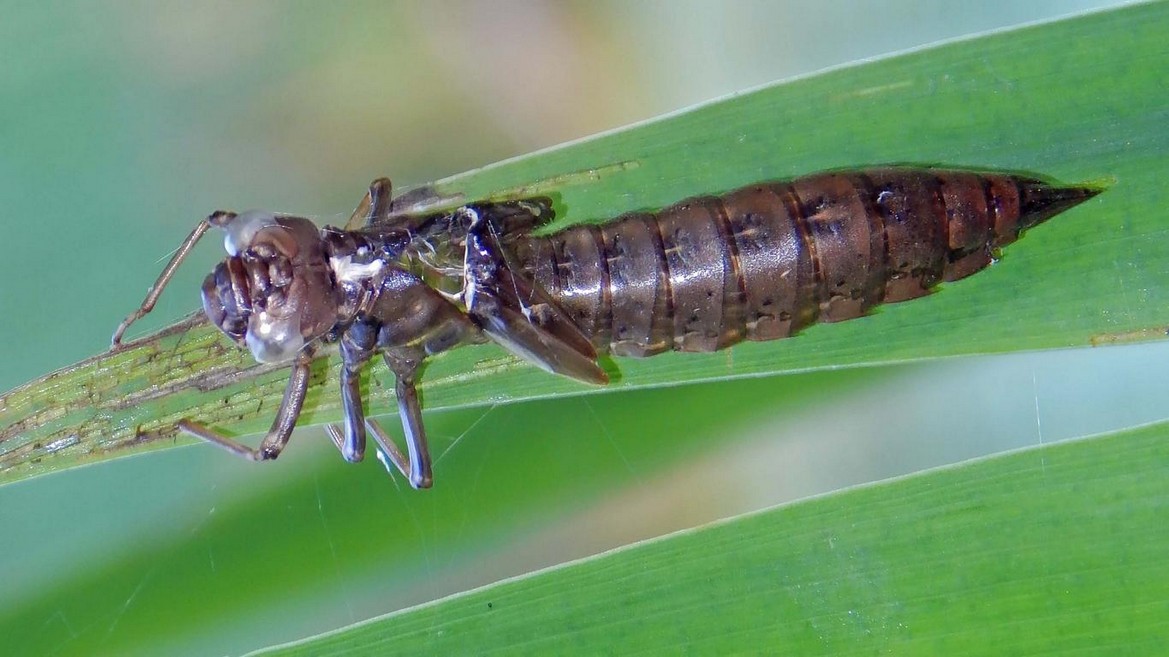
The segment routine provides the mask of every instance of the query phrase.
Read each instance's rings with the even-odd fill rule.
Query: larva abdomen
[[[993,250],[1015,241],[1021,231],[1095,195],[1097,190],[1081,187],[1057,187],[1032,178],[954,170],[883,168],[817,174],[789,181],[750,185],[723,195],[691,198],[654,213],[627,214],[603,225],[576,226],[546,237],[527,238],[517,250],[526,271],[564,308],[597,348],[623,356],[650,356],[667,350],[714,351],[742,341],[785,338],[815,321],[833,322],[859,317],[878,304],[921,297],[941,280],[956,280],[981,270],[991,262]]]

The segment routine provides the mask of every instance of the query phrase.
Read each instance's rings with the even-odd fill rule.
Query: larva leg
[[[395,392],[407,450],[404,456],[390,435],[373,419],[365,419],[365,426],[391,462],[407,479],[412,487],[418,489],[431,487],[432,481],[432,467],[421,409],[415,383],[415,374],[422,360],[408,355],[403,351],[393,350],[384,354],[385,361],[396,376]]]
[[[255,461],[271,460],[277,458],[287,444],[301,411],[310,376],[310,369],[314,350],[310,347],[301,351],[293,365],[286,389],[272,426],[258,448],[253,449],[235,440],[222,435],[201,424],[187,420],[180,421],[177,426],[182,432],[198,437],[215,444],[238,456]]]
[[[111,340],[111,349],[116,348],[121,344],[122,337],[131,324],[148,314],[154,307],[158,299],[178,268],[210,227],[222,227],[236,217],[236,213],[223,211],[217,211],[198,223],[192,231],[179,247],[170,261],[150,288],[140,307],[125,318],[116,329]]]
[[[392,184],[389,178],[382,177],[371,182],[367,193],[354,211],[345,225],[345,230],[358,230],[378,219],[388,216],[391,212],[392,204]]]
[[[373,343],[376,338],[376,330],[350,330],[341,341],[342,368],[341,373],[341,388],[344,417],[344,428],[331,424],[326,426],[326,430],[346,461],[359,462],[363,460],[366,441],[365,429],[366,423],[364,416],[362,398],[360,390],[360,375],[373,352]]]

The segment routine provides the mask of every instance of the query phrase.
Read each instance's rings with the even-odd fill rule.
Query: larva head
[[[225,232],[225,249],[229,256],[208,275],[202,287],[203,308],[209,319],[238,344],[247,347],[258,362],[273,363],[288,361],[306,344],[326,334],[335,325],[341,295],[333,282],[318,229],[307,219],[274,215],[268,212],[250,211],[227,219],[220,226]]]

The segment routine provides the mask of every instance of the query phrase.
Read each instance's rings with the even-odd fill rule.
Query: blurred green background
[[[319,429],[305,429],[277,464],[255,467],[204,445],[173,450],[0,487],[0,648],[4,654],[231,654],[311,634],[534,569],[786,500],[1029,444],[1080,436],[1167,416],[1158,392],[1165,345],[974,359],[600,395],[428,414],[439,487],[423,494],[409,491],[371,459],[359,467],[342,463]],[[4,340],[1,390],[98,352],[193,223],[215,208],[284,210],[341,224],[371,178],[387,174],[406,187],[656,115],[767,82],[908,47],[1111,4],[1102,2],[905,2],[383,3],[57,3],[2,7],[0,30],[0,200],[5,214],[0,292]],[[198,282],[220,254],[212,242],[187,264],[142,331],[171,322],[198,305]]]

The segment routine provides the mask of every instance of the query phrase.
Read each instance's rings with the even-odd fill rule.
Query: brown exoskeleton
[[[406,197],[391,201],[390,181],[377,179],[345,229],[318,228],[307,219],[264,212],[216,212],[196,226],[154,284],[140,308],[125,319],[112,337],[115,347],[129,324],[148,313],[177,267],[210,226],[224,230],[227,256],[203,284],[203,308],[213,323],[261,362],[291,362],[292,372],[275,422],[255,450],[191,420],[180,421],[179,428],[252,460],[276,459],[286,444],[302,407],[313,353],[319,342],[340,342],[344,424],[326,429],[347,461],[363,459],[367,430],[414,487],[428,487],[433,479],[414,376],[425,357],[458,345],[491,340],[545,370],[597,385],[608,381],[596,360],[599,351],[640,358],[667,351],[714,351],[742,341],[784,338],[815,321],[839,321],[860,316],[876,305],[925,295],[940,281],[962,278],[988,266],[996,249],[1016,240],[1021,231],[1094,196],[1099,190],[1083,187],[1059,187],[1029,177],[956,170],[894,167],[816,174],[791,181],[754,184],[719,196],[695,197],[654,213],[631,213],[602,225],[578,225],[543,237],[532,233],[554,217],[548,198],[472,203],[441,212],[410,213]],[[396,394],[408,451],[405,457],[378,424],[364,417],[358,382],[361,369],[379,351],[396,377]]]

